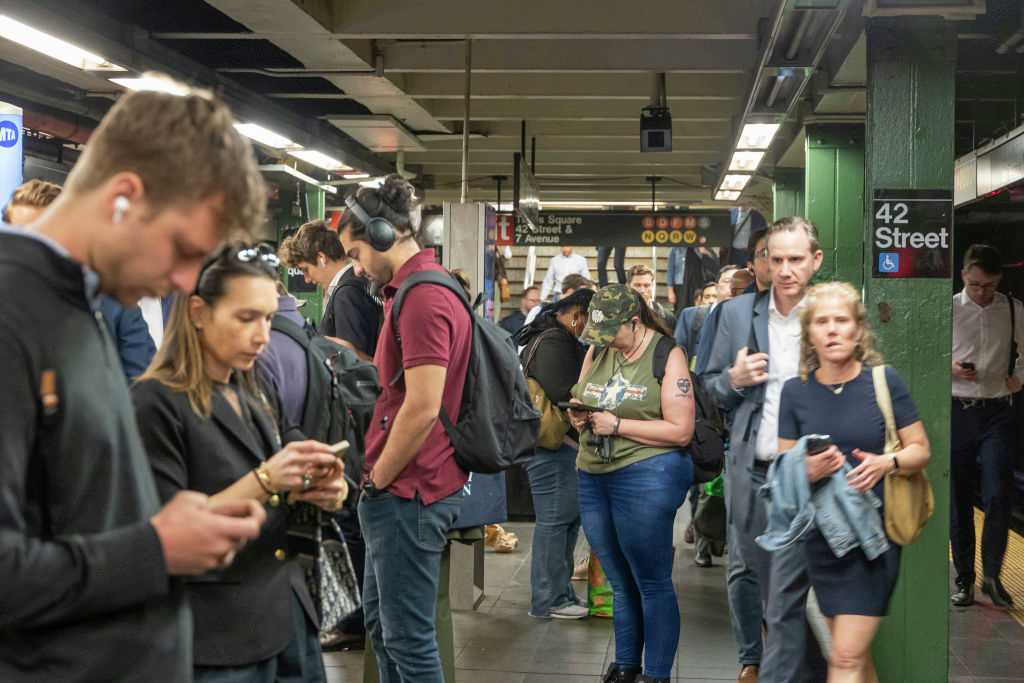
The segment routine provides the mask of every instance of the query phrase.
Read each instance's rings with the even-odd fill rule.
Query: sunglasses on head
[[[281,262],[272,247],[264,243],[261,243],[240,249],[235,253],[234,258],[239,261],[245,263],[260,262],[275,268],[280,267]],[[219,262],[224,256],[224,252],[222,252],[208,261],[201,269],[197,280],[195,289],[193,293],[198,295],[199,285],[204,274],[208,271],[210,267]]]

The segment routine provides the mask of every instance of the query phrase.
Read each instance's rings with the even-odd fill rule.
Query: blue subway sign
[[[18,126],[13,122],[9,120],[0,120],[0,147],[7,148],[11,148],[17,145],[19,141],[21,132]]]

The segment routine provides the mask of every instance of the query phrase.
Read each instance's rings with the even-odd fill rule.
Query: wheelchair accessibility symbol
[[[880,273],[897,273],[899,270],[899,254],[894,252],[883,252],[879,254],[879,265],[878,269]]]

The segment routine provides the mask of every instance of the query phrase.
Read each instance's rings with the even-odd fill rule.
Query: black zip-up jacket
[[[0,287],[7,295],[0,300],[0,681],[191,681],[190,617],[180,582],[168,576],[159,539],[148,519],[161,508],[153,477],[136,425],[120,361],[100,313],[87,299],[82,265],[57,254],[49,245],[29,236],[0,231]]]
[[[544,334],[537,344],[537,348],[526,371],[528,376],[536,379],[550,401],[557,403],[572,400],[571,390],[578,380],[586,353],[586,347],[582,345],[577,337],[565,330],[551,314],[538,319],[532,323],[532,334],[522,336],[518,341],[525,346],[520,354],[520,358],[525,367],[535,340]],[[571,427],[569,437],[578,440],[578,432]]]

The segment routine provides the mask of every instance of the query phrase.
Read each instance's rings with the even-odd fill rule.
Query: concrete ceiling
[[[790,60],[811,86],[798,92],[804,103],[779,110],[789,121],[742,200],[765,207],[770,201],[770,173],[776,165],[802,165],[800,126],[808,117],[848,119],[864,115],[865,48],[860,3],[853,0],[569,0],[445,0],[380,2],[367,0],[183,0],[155,4],[146,0],[9,0],[12,14],[31,15],[67,39],[76,38],[132,69],[161,68],[230,96],[240,118],[259,118],[310,147],[322,140],[325,151],[372,172],[394,165],[400,154],[431,202],[459,198],[467,39],[472,39],[469,165],[470,198],[494,201],[497,175],[511,176],[525,121],[527,158],[533,142],[542,201],[649,202],[652,192],[646,176],[659,175],[658,199],[673,204],[710,204],[716,171],[727,163],[742,115],[767,94],[763,83],[785,65],[777,56],[795,43],[802,14],[819,12],[809,23],[826,36],[814,60],[806,38]],[[101,108],[118,93],[102,76],[78,72],[0,39],[0,95],[16,89],[20,68],[73,89],[80,109]],[[655,72],[663,72],[673,124],[672,153],[640,153],[640,109],[650,103]],[[840,20],[826,32],[823,17],[837,7]],[[92,27],[104,42],[97,43],[77,26]],[[503,200],[511,198],[511,179],[503,182]],[[979,37],[998,38],[998,23]],[[990,5],[1014,4],[1008,0],[990,0]]]

